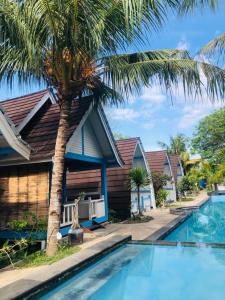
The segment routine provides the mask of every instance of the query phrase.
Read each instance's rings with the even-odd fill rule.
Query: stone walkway
[[[80,255],[89,251],[99,246],[101,248],[103,244],[107,244],[117,236],[124,237],[131,234],[133,240],[144,240],[149,238],[153,239],[154,235],[156,234],[155,238],[157,238],[157,233],[163,228],[170,228],[170,226],[173,226],[180,221],[181,217],[176,215],[170,214],[169,208],[164,208],[162,209],[158,209],[151,211],[148,215],[152,216],[154,219],[147,223],[131,224],[109,224],[104,227],[106,228],[99,229],[95,231],[96,236],[94,239],[84,243],[81,247],[82,250],[78,253],[64,259],[64,260],[73,261],[78,259]],[[37,274],[48,274],[52,272],[57,264],[61,264],[58,262],[51,265],[47,265],[34,268],[19,269],[9,270],[4,270],[0,271],[0,299],[3,300],[4,291],[9,290],[11,284],[22,283],[23,280],[37,276]],[[191,206],[198,205],[207,198],[207,194],[203,192],[196,197],[194,201],[187,202],[182,206]]]

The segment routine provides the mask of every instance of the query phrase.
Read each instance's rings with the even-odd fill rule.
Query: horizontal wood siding
[[[4,226],[10,221],[24,218],[24,214],[27,212],[32,212],[36,214],[38,218],[46,218],[48,210],[49,186],[49,167],[46,165],[29,165],[25,166],[16,166],[4,168],[0,168],[0,225]]]
[[[81,128],[78,128],[73,134],[68,143],[67,148],[67,152],[70,152],[78,154],[82,154],[82,137]]]
[[[94,131],[91,126],[90,122],[87,120],[84,125],[84,154],[88,156],[94,157],[101,158],[103,157],[101,149],[96,137],[96,135]]]

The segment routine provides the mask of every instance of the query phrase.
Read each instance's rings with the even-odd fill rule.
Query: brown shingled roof
[[[167,161],[167,151],[163,150],[159,151],[157,151],[145,152],[146,156],[151,172],[155,172],[163,174],[164,170],[164,166]]]
[[[0,102],[0,104],[3,108],[8,117],[10,118],[16,127],[19,125],[28,114],[42,98],[48,91],[49,90],[43,90],[38,92],[37,92],[27,95],[3,101]]]
[[[169,157],[171,165],[172,172],[175,182],[177,182],[177,167],[179,163],[179,155],[169,155]]]
[[[31,156],[31,160],[48,159],[53,157],[54,153],[56,139],[59,119],[59,112],[60,112],[58,104],[46,103],[42,110],[36,115],[27,127],[22,131],[22,135],[23,139],[27,142],[32,149]],[[68,140],[76,128],[79,124],[82,118],[92,102],[92,97],[87,97],[82,99],[82,101],[73,101],[71,109],[71,125],[68,131]]]
[[[26,141],[32,149],[30,159],[33,160],[47,160],[53,158],[59,119],[59,108],[58,104],[52,104],[50,101],[45,103],[41,109],[37,113],[26,127],[21,131],[21,135],[24,141]],[[18,126],[49,90],[44,90],[39,92],[7,100],[0,103],[6,114],[12,121],[15,126]],[[68,138],[70,137],[80,122],[84,114],[87,110],[92,102],[92,97],[86,97],[79,101],[75,100],[72,105],[71,112],[71,125],[68,132]]]

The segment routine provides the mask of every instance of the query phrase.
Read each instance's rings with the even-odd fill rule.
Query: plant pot
[[[83,236],[84,234],[83,229],[79,228],[75,229],[70,229],[69,233],[68,234],[68,238],[70,245],[75,245],[84,243],[83,242]]]

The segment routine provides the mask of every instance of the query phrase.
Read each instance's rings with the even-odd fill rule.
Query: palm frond
[[[207,7],[208,7],[213,11],[215,11],[219,3],[219,1],[217,0],[183,0],[181,1],[180,2],[180,8],[179,10],[182,15],[188,13],[189,11],[193,11],[196,9],[203,9]]]
[[[218,53],[220,55],[224,55],[225,53],[225,33],[224,33],[212,40],[207,44],[200,50],[200,53],[204,55],[212,55]]]
[[[118,90],[127,95],[140,92],[143,85],[147,86],[157,82],[168,91],[177,86],[181,81],[185,95],[190,95],[194,97],[201,96],[203,89],[206,89],[209,96],[223,99],[225,91],[225,71],[207,63],[196,61],[191,59],[186,51],[172,50],[159,50],[157,51],[153,51],[141,53],[133,53],[129,55],[114,56],[106,58],[104,58],[104,79],[107,84],[111,84],[113,88]],[[205,78],[207,84],[202,83],[201,72]]]

